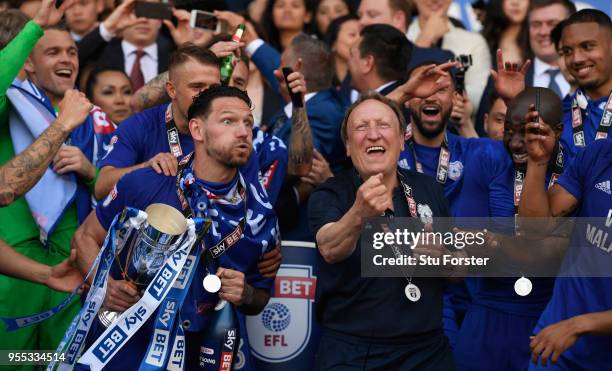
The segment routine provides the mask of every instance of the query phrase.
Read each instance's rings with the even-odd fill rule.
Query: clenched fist
[[[71,89],[66,91],[63,98],[59,104],[59,113],[56,121],[63,125],[66,131],[71,131],[82,124],[86,120],[89,113],[93,107],[92,103],[86,98],[85,94],[73,89]]]
[[[370,177],[358,189],[354,206],[359,213],[360,216],[364,218],[379,216],[384,213],[385,210],[392,208],[392,192],[382,183],[383,175],[380,173]]]
[[[228,301],[237,306],[241,306],[245,304],[250,304],[252,300],[254,288],[247,284],[244,273],[234,270],[226,268],[219,268],[216,274],[221,279],[221,287],[219,294],[220,299]]]

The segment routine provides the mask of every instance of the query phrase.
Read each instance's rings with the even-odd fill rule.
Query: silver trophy
[[[119,268],[124,280],[128,281],[135,289],[140,290],[146,288],[164,264],[167,258],[173,254],[179,246],[183,236],[188,229],[186,219],[179,211],[172,207],[161,203],[152,204],[145,210],[148,218],[127,236],[118,236],[117,255],[115,261]],[[110,326],[122,313],[103,309],[98,312],[99,321],[106,327]]]

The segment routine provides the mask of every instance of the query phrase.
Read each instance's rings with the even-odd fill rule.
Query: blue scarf
[[[257,172],[245,171],[246,165],[230,182],[222,184],[204,181],[195,177],[190,166],[185,167],[180,181],[180,185],[196,217],[212,221],[209,231],[204,238],[205,248],[211,248],[235,230],[241,219],[246,217],[246,222],[241,238],[222,255],[206,266],[209,272],[214,274],[219,266],[244,272],[247,281],[260,287],[266,287],[265,281],[271,285],[271,280],[261,277],[257,268],[257,262],[263,254],[278,243],[279,239],[277,220],[276,216],[264,190],[259,182]],[[207,272],[203,269],[199,269],[195,278],[186,302],[199,306],[208,303],[209,309],[217,302],[219,296],[203,291],[201,284],[202,280]],[[188,316],[192,323],[191,331],[205,328],[210,316],[194,315],[205,313],[189,305],[183,307],[184,319]],[[239,254],[233,251],[240,248]],[[245,194],[245,199],[239,194]],[[248,161],[256,161],[252,158]]]
[[[41,231],[43,237],[50,235],[68,207],[75,200],[79,222],[83,222],[91,210],[94,201],[86,185],[78,181],[75,174],[58,175],[49,167],[39,182],[25,196],[27,202]],[[21,81],[16,79],[6,93],[11,103],[10,117],[9,121],[11,136],[16,154],[20,153],[28,147],[56,118],[56,114],[49,98],[29,80]],[[104,153],[104,147],[110,139],[109,133],[115,130],[114,124],[108,125],[104,115],[96,108],[83,124],[73,130],[66,143],[78,147],[94,166]]]

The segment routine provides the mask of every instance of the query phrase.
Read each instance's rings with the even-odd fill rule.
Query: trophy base
[[[115,322],[119,317],[122,313],[108,310],[100,310],[98,314],[98,318],[100,322],[103,326],[107,328]]]

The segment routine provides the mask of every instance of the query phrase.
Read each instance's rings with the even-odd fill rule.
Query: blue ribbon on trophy
[[[153,335],[151,336],[146,354],[141,363],[139,371],[149,371],[166,369],[166,365],[170,351],[170,345],[177,343],[171,341],[177,337],[177,332],[182,330],[181,322],[175,321],[179,313],[196,272],[196,268],[200,262],[201,252],[200,248],[196,246],[190,253],[178,279],[174,283],[168,294],[161,305],[156,318]],[[183,337],[183,352],[184,354],[184,335]],[[177,352],[176,358],[182,353]]]
[[[73,320],[56,351],[67,353],[66,361],[59,365],[58,370],[68,370],[72,369],[84,347],[86,337],[96,316],[100,319],[101,314],[109,311],[100,310],[106,293],[107,281],[114,259],[123,251],[128,258],[123,269],[125,273],[124,278],[139,285],[148,285],[143,298],[150,299],[152,289],[155,295],[162,294],[158,301],[162,301],[165,291],[157,292],[152,288],[168,279],[172,274],[172,270],[181,271],[188,253],[196,239],[196,225],[201,226],[201,222],[197,223],[190,219],[186,219],[174,208],[161,204],[154,204],[149,206],[145,212],[126,207],[123,212],[114,218],[102,248],[90,270],[98,268],[92,287],[80,312]],[[146,310],[154,311],[158,304],[150,301],[146,303]],[[129,310],[122,315],[114,315],[115,319],[127,317]],[[142,299],[133,306],[139,308],[144,304]],[[47,371],[55,369],[56,364],[52,363],[48,366]],[[172,285],[177,276],[174,276],[168,284]],[[135,315],[143,313],[141,308]],[[100,368],[92,365],[92,369]]]
[[[93,370],[99,370],[105,366],[141,327],[162,303],[178,278],[184,266],[196,240],[196,223],[190,219],[185,219],[179,211],[166,205],[154,204],[147,208],[148,220],[139,229],[139,233],[131,239],[136,241],[129,245],[128,256],[126,267],[122,268],[126,279],[131,279],[140,285],[148,284],[141,299],[115,319],[116,316],[105,317],[113,321],[77,362],[88,366]],[[159,211],[152,217],[152,211]],[[154,206],[159,210],[151,210]]]
[[[146,218],[146,214],[136,209],[131,208],[127,208],[120,214],[116,215],[112,222],[102,247],[94,262],[91,266],[85,281],[93,270],[98,267],[93,283],[82,308],[78,314],[73,319],[57,349],[56,352],[62,352],[67,349],[67,362],[73,364],[78,354],[81,350],[90,327],[96,314],[100,307],[106,293],[107,277],[116,253],[116,245],[123,242],[128,234]],[[48,366],[47,370],[53,370],[56,365],[55,361]],[[66,346],[70,343],[69,347]]]
[[[114,239],[115,228],[119,214],[114,219],[109,229],[109,233],[106,238],[102,248],[93,263],[83,281],[63,302],[46,311],[32,315],[10,318],[0,318],[5,324],[7,332],[13,331],[42,322],[59,312],[70,303],[73,299],[81,290],[83,286],[98,265],[102,256],[103,258],[100,268],[95,277],[93,286],[89,292],[88,298],[93,297],[102,287],[100,286],[96,287],[95,283],[100,283],[103,274],[109,270],[114,256],[114,245],[108,242]],[[139,210],[131,209],[126,209],[124,215],[128,218],[136,217]],[[73,321],[74,324],[78,323],[77,317],[86,312],[87,307],[84,305],[79,314]],[[102,296],[103,298],[106,287],[104,286]]]
[[[184,361],[186,348],[186,342],[181,318],[179,313],[179,319],[175,326],[175,330],[173,340],[173,344],[172,348],[170,352],[170,358],[167,363],[166,370],[169,371],[181,371],[184,369],[185,363]]]

